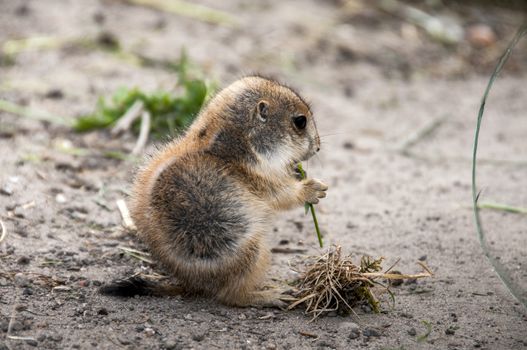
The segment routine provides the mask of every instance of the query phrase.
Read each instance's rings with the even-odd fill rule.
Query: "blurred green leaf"
[[[174,68],[178,74],[177,93],[166,91],[145,92],[137,88],[120,88],[109,98],[100,98],[93,113],[79,117],[74,124],[74,130],[81,132],[113,127],[117,120],[122,117],[135,102],[139,100],[143,102],[145,110],[151,114],[151,135],[159,138],[168,134],[172,136],[182,131],[190,125],[197,115],[208,97],[214,92],[215,85],[208,83],[203,79],[194,77],[197,73],[190,72],[189,69],[196,70],[183,50],[179,62],[174,64]],[[132,126],[133,132],[139,133],[140,120],[136,120]]]

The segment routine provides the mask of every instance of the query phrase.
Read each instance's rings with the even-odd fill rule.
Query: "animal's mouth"
[[[310,150],[304,154],[304,156],[299,160],[302,161],[306,161],[312,157],[316,154],[316,151],[314,150]]]
[[[291,166],[295,169],[297,168],[298,164],[302,162],[303,161],[307,161],[317,153],[314,149],[309,149],[301,156],[292,160],[291,162]]]

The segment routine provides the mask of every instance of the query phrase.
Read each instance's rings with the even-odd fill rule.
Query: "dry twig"
[[[296,248],[280,247],[275,247],[271,249],[272,254],[273,253],[292,254],[303,254],[307,252],[307,249]]]
[[[117,122],[111,131],[112,136],[117,136],[130,129],[133,122],[139,118],[144,109],[144,102],[141,100],[136,100],[132,105],[126,112]]]
[[[122,199],[118,199],[116,202],[118,208],[122,218],[123,222],[123,226],[127,229],[134,231],[136,230],[136,227],[132,219],[129,211],[125,201]]]
[[[0,222],[0,226],[2,231],[0,235],[0,243],[4,242],[3,241],[7,236],[7,230],[3,221],[1,219]]]
[[[141,153],[145,146],[148,140],[148,136],[150,131],[151,120],[151,116],[149,112],[147,111],[143,111],[142,115],[140,131],[138,139],[131,153],[133,155],[137,155]]]
[[[149,263],[147,264],[152,264],[155,262],[149,258],[151,254],[144,252],[135,249],[121,246],[119,246],[118,249],[122,250],[125,254],[144,262]]]
[[[19,301],[20,297],[20,293],[17,293],[13,306],[10,319],[8,325],[6,337],[8,339],[13,339],[11,334],[12,334],[14,322],[15,322],[18,309]]]

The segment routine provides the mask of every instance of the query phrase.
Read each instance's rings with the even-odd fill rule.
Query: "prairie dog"
[[[320,150],[320,140],[310,107],[295,91],[273,80],[257,76],[248,76],[235,82],[217,94],[202,110],[185,135],[170,142],[154,153],[136,175],[131,202],[131,212],[140,237],[149,247],[154,257],[167,267],[185,293],[205,295],[227,305],[244,306],[252,305],[271,306],[278,304],[278,292],[260,290],[270,259],[270,252],[263,238],[271,228],[272,219],[277,212],[301,206],[306,202],[315,203],[326,196],[327,185],[316,179],[299,179],[295,170],[298,162],[308,159]]]

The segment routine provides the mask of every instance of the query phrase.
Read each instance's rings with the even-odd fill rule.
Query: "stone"
[[[473,47],[482,48],[491,46],[496,43],[497,37],[493,29],[489,26],[485,24],[476,24],[469,27],[466,32],[466,37],[468,41]]]
[[[25,265],[29,264],[30,260],[30,258],[26,256],[20,256],[17,260],[17,264]]]
[[[342,322],[339,326],[339,332],[350,339],[355,339],[359,337],[361,332],[360,327],[359,325],[353,322]]]
[[[38,345],[38,341],[34,339],[26,339],[25,343],[26,341],[26,345],[27,344],[31,346],[36,347]]]
[[[381,331],[373,327],[368,327],[363,330],[363,335],[366,337],[379,337],[382,335]]]

